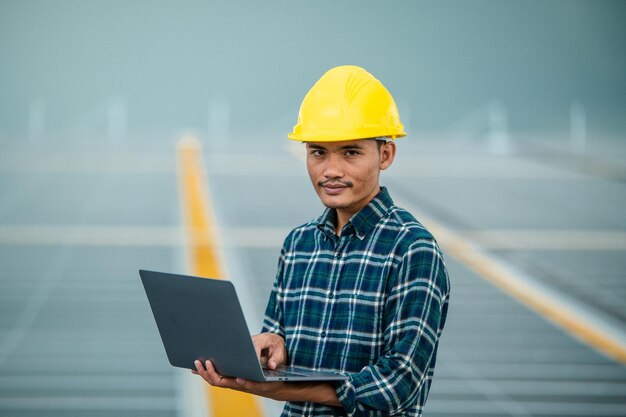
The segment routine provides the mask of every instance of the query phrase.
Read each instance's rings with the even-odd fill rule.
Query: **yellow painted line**
[[[436,237],[445,252],[455,258],[484,279],[507,293],[569,333],[584,343],[610,358],[626,365],[626,342],[621,334],[610,329],[610,325],[601,322],[582,312],[562,297],[555,293],[550,293],[549,289],[525,278],[488,254],[474,244],[422,214],[416,209],[403,204],[402,206],[411,211]]]
[[[193,275],[217,278],[224,278],[224,270],[217,245],[218,235],[215,224],[213,212],[208,195],[208,187],[201,157],[201,147],[197,139],[190,137],[183,137],[178,143],[178,171],[183,207],[184,225],[189,246],[188,260]],[[207,409],[211,410],[211,417],[230,417],[234,416],[261,417],[263,414],[256,397],[251,395],[232,390],[216,388],[206,384]]]

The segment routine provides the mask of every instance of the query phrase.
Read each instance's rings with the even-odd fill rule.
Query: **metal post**
[[[28,136],[29,146],[35,147],[40,144],[44,133],[45,123],[45,102],[42,96],[38,96],[31,101],[29,106],[28,127]]]
[[[507,110],[504,104],[499,101],[495,100],[489,103],[487,116],[488,118],[488,148],[491,153],[498,154],[507,154],[510,150],[510,144],[508,130],[508,123]]]
[[[230,126],[231,122],[230,118],[231,112],[231,106],[230,101],[226,98],[215,98],[210,101],[208,112],[208,131],[209,147],[215,149],[216,145],[228,139],[230,135]]]
[[[584,107],[580,102],[576,101],[570,105],[570,150],[575,153],[582,154],[586,152],[587,133],[586,112]]]
[[[127,131],[128,108],[126,99],[124,97],[121,96],[110,99],[107,111],[107,138],[109,144],[120,144],[126,139]]]

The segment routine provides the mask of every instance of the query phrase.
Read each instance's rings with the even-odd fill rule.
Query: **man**
[[[275,283],[268,304],[262,333],[253,337],[254,345],[264,365],[272,369],[287,364],[348,374],[349,380],[340,382],[291,383],[281,382],[263,383],[220,377],[210,363],[196,362],[196,372],[212,385],[239,390],[287,402],[282,416],[376,416],[385,415],[420,416],[430,388],[438,343],[446,318],[449,295],[449,281],[442,255],[432,235],[406,211],[395,206],[386,188],[379,186],[379,174],[393,163],[396,151],[395,138],[405,136],[393,98],[382,84],[364,69],[353,66],[342,66],[330,70],[315,84],[303,100],[297,124],[288,138],[306,143],[308,172],[314,188],[326,209],[320,217],[295,229],[287,236],[282,249]]]

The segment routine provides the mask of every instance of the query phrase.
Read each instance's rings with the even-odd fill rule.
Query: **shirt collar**
[[[386,188],[381,186],[380,192],[362,209],[353,216],[344,227],[342,231],[342,235],[347,235],[355,233],[360,240],[364,239],[367,234],[379,221],[393,205],[393,201]],[[319,219],[317,226],[322,232],[328,236],[335,236],[336,210],[327,208]]]

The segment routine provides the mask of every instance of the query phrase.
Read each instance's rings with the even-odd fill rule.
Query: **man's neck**
[[[355,213],[350,211],[338,209],[336,209],[337,219],[337,223],[335,227],[335,232],[337,236],[341,236],[341,232],[343,228],[348,222],[350,219]]]
[[[336,213],[336,219],[335,232],[337,236],[341,236],[341,232],[343,228],[349,221],[353,216],[365,207],[377,196],[381,189],[380,185],[377,185],[374,192],[361,204],[358,207],[342,208],[335,209]]]

